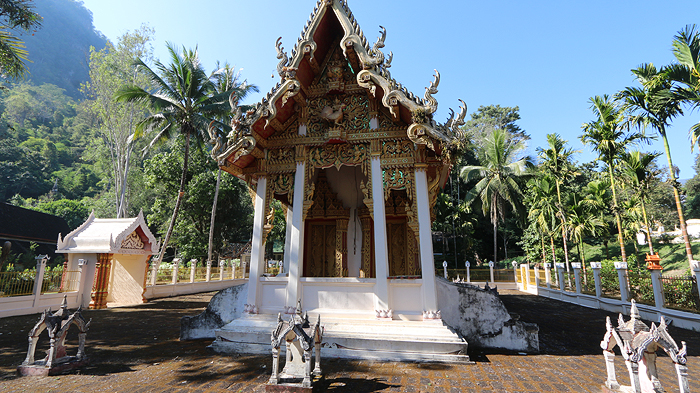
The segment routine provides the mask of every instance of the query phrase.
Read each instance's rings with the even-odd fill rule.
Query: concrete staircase
[[[410,321],[398,320],[386,321],[371,319],[331,318],[325,319],[321,316],[321,324],[324,328],[322,347],[322,357],[329,357],[394,361],[428,361],[470,363],[467,353],[467,342],[440,321]],[[217,337],[211,346],[215,351],[222,353],[240,353],[271,354],[270,336],[277,323],[277,316],[269,314],[250,315],[246,314],[215,331]],[[309,314],[309,320],[313,323],[317,316]]]

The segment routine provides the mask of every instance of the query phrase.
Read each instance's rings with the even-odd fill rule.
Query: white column
[[[535,281],[535,287],[538,288],[539,288],[541,284],[539,274],[539,268],[536,264],[534,267]]]
[[[427,176],[426,168],[417,168],[415,172],[416,190],[416,203],[418,210],[420,248],[420,255],[422,275],[423,307],[425,311],[437,311],[438,307],[433,254],[431,223]]]
[[[660,309],[664,307],[665,302],[663,290],[663,285],[661,279],[661,270],[653,269],[651,272],[651,278],[653,289],[655,304],[656,309]]]
[[[595,287],[596,297],[599,298],[602,296],[602,290],[600,272],[602,266],[601,262],[591,262],[590,265],[593,270]]]
[[[471,282],[470,275],[470,262],[466,261],[468,262],[465,262],[466,272],[467,270],[467,276],[466,280],[469,284]]]
[[[197,264],[197,260],[195,259],[191,259],[190,262],[190,283],[194,283],[195,282],[196,268]]]
[[[261,288],[259,278],[263,270],[264,246],[262,237],[263,235],[263,227],[265,220],[265,198],[267,182],[265,176],[258,177],[255,200],[253,229],[251,249],[250,276],[248,290],[247,304],[261,307],[257,302],[259,301]]]
[[[626,274],[628,266],[626,262],[614,262],[615,269],[617,270],[620,293],[622,302],[629,302],[629,297],[628,286]]]
[[[282,271],[279,272],[280,274],[289,272],[290,261],[291,257],[291,245],[293,213],[293,207],[289,206],[287,209],[286,218],[286,225],[285,242],[284,249],[283,266]]]
[[[493,261],[489,261],[490,278],[490,282],[493,284],[494,284],[494,263]],[[530,278],[526,276],[525,278],[526,280]]]
[[[557,263],[559,262],[555,263],[555,264],[557,276],[558,278],[559,288],[560,292],[565,290],[565,285],[564,274],[565,264],[563,263]]]
[[[548,289],[551,289],[551,267],[550,263],[546,262],[544,264],[545,273],[545,277],[546,285]]]
[[[36,260],[36,274],[33,292],[34,296],[33,306],[36,307],[38,306],[42,288],[45,268],[48,261],[48,255],[40,255],[35,258]]]
[[[305,188],[304,179],[304,175],[306,170],[304,162],[297,162],[295,175],[291,226],[290,237],[288,277],[286,300],[286,306],[295,307],[301,296],[299,280],[302,272],[303,244],[303,221],[302,217]]]
[[[581,279],[580,275],[581,269],[581,263],[573,263],[572,261],[571,266],[573,267],[574,271],[575,279],[575,283],[576,293],[581,293]]]
[[[181,259],[179,258],[175,258],[176,259],[173,259],[172,272],[172,276],[171,283],[175,285],[178,281],[179,266],[181,261]]]
[[[385,204],[383,185],[383,176],[379,156],[372,156],[371,161],[371,175],[373,204],[375,263],[376,274],[375,295],[375,310],[389,310],[388,271],[388,251],[386,229]]]
[[[83,299],[84,294],[85,290],[85,284],[87,280],[87,273],[86,275],[88,261],[85,259],[78,259],[79,280],[77,301],[80,307],[84,304]]]

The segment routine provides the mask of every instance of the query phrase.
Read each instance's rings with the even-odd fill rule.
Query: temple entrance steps
[[[385,321],[372,319],[327,318],[321,317],[321,324],[324,328],[322,351],[323,357],[393,361],[428,361],[470,363],[467,353],[467,342],[440,321],[409,321],[397,320]],[[210,347],[220,353],[242,353],[269,354],[271,350],[270,336],[277,323],[277,316],[270,314],[244,315],[215,331],[216,338]],[[316,320],[316,315],[309,314],[311,324]]]

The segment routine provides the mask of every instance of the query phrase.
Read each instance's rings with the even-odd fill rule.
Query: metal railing
[[[694,276],[669,276],[665,277],[661,276],[665,305],[665,307],[685,311],[700,312],[700,304],[696,280]]]
[[[27,272],[0,272],[0,297],[31,295],[33,292],[35,281],[36,271],[29,271]]]

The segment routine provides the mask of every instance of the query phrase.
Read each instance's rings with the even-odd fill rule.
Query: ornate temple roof
[[[441,124],[432,119],[439,102],[432,96],[438,92],[440,74],[436,71],[422,98],[409,91],[391,76],[390,70],[393,53],[385,55],[382,49],[385,45],[386,29],[380,26],[380,35],[374,45],[370,44],[348,6],[347,0],[319,0],[289,55],[283,49],[280,37],[276,43],[279,62],[277,68],[280,80],[262,100],[246,113],[242,113],[234,97],[230,103],[233,109],[232,130],[223,146],[213,130],[209,131],[216,143],[212,153],[222,168],[235,175],[241,176],[244,168],[252,165],[256,158],[264,158],[266,148],[273,147],[269,142],[270,138],[289,128],[296,121],[303,126],[308,119],[309,98],[317,94],[319,78],[328,73],[330,62],[338,59],[351,69],[354,80],[348,81],[346,86],[339,89],[359,89],[371,97],[389,113],[390,123],[400,126],[410,140],[437,152],[445,145],[450,144],[458,133],[466,114],[466,105],[462,101],[461,111],[456,118],[453,109],[448,120]],[[316,145],[329,142],[325,140],[311,143]],[[377,107],[369,110],[377,113]]]
[[[158,245],[154,236],[149,229],[141,211],[136,218],[114,219],[102,219],[96,218],[93,211],[83,224],[62,238],[60,233],[58,239],[58,248],[57,253],[109,253],[132,254],[152,254],[158,250]]]

